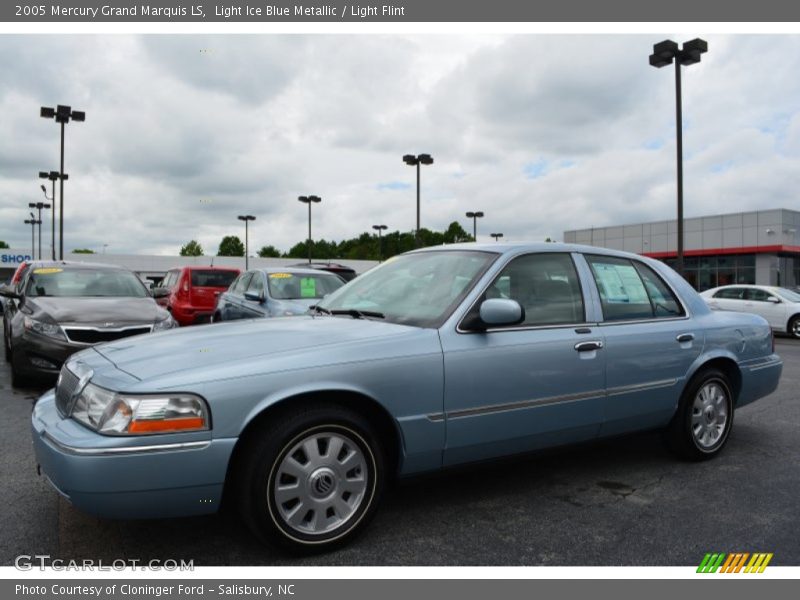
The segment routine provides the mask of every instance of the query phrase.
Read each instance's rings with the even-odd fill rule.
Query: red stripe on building
[[[684,250],[684,257],[699,257],[704,256],[727,255],[754,254],[779,253],[793,253],[800,254],[800,246],[774,245],[769,246],[759,246],[730,248],[702,249]],[[677,257],[677,251],[667,251],[665,252],[646,252],[641,254],[653,258],[673,258]]]

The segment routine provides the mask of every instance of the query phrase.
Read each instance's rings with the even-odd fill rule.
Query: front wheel
[[[709,459],[717,455],[722,449],[727,441],[732,426],[734,413],[731,386],[726,375],[722,372],[711,368],[699,374],[692,380],[682,396],[677,412],[667,431],[667,441],[672,450],[681,457],[696,461]]]
[[[386,480],[384,452],[370,424],[361,416],[341,407],[320,405],[290,414],[253,435],[242,450],[238,483],[239,505],[244,520],[261,539],[303,553],[326,551],[348,542],[362,530],[375,513]]]

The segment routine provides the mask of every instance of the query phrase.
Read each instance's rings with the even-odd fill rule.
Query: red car
[[[154,296],[159,304],[166,307],[171,313],[174,319],[182,326],[209,322],[215,307],[218,294],[227,290],[230,284],[240,273],[239,269],[218,267],[183,267],[168,271],[160,287],[154,290]]]

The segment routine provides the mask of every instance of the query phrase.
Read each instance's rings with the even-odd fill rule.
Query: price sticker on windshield
[[[316,297],[316,279],[312,278],[301,278],[300,286],[301,296],[303,298],[312,298]]]
[[[61,268],[38,268],[33,270],[33,274],[44,275],[58,273],[64,270]]]
[[[273,274],[269,274],[269,278],[274,279],[287,279],[293,277],[293,275],[289,273],[271,273]]]

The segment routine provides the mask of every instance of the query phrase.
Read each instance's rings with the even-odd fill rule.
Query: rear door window
[[[604,319],[605,321],[662,318],[681,316],[685,313],[671,290],[652,269],[641,263],[622,258],[602,256],[586,256],[599,291]]]

